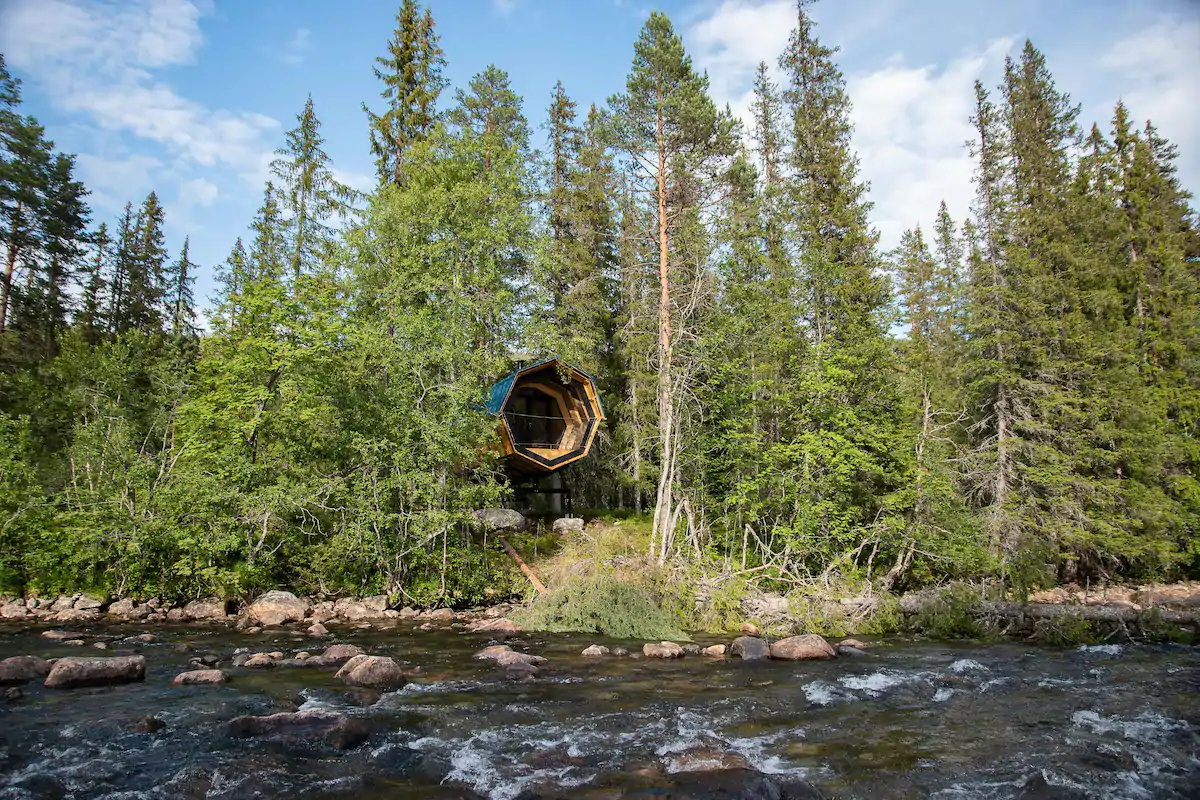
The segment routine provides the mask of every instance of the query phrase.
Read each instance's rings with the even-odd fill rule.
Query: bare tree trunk
[[[0,333],[6,329],[10,297],[12,277],[18,253],[17,241],[18,225],[22,210],[22,203],[18,200],[11,226],[10,236],[7,245],[7,256],[5,270],[2,283],[0,283]]]
[[[672,363],[668,225],[666,199],[666,170],[667,162],[661,88],[658,94],[658,106],[656,140],[658,160],[657,179],[658,243],[660,296],[659,301],[659,421],[661,464],[652,531],[652,546],[656,538],[666,536],[665,528],[671,511],[674,455],[673,451],[674,407],[671,383],[671,369]]]

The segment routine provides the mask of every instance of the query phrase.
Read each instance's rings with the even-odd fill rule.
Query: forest
[[[1122,104],[1104,125],[1088,125],[1033,43],[1006,60],[999,86],[974,86],[974,201],[967,219],[952,219],[943,202],[932,230],[908,230],[896,251],[882,252],[852,142],[851,101],[835,48],[821,41],[803,0],[775,82],[760,64],[749,121],[716,106],[669,18],[655,11],[639,32],[623,93],[583,109],[560,82],[536,100],[516,96],[503,69],[491,65],[462,87],[449,87],[435,19],[414,0],[402,0],[392,36],[373,65],[381,93],[364,104],[363,133],[378,166],[375,190],[363,194],[337,182],[311,98],[281,142],[257,213],[218,266],[220,295],[207,310],[195,299],[189,245],[167,252],[159,196],[131,199],[118,219],[96,220],[72,155],[58,151],[44,126],[22,112],[20,82],[0,63],[0,592],[36,594],[89,590],[134,597],[246,597],[272,587],[327,594],[388,594],[414,605],[470,605],[524,590],[500,543],[472,527],[474,510],[503,505],[512,492],[491,452],[495,422],[478,411],[487,387],[511,369],[510,354],[557,355],[597,377],[608,414],[592,454],[564,476],[587,515],[623,520],[653,564],[774,581],[860,582],[890,592],[958,580],[992,580],[1019,592],[1053,583],[1189,577],[1200,567],[1200,223],[1175,169],[1176,147]],[[545,149],[535,150],[524,103],[549,103]]]

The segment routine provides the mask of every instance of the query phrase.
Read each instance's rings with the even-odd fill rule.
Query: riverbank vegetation
[[[47,594],[87,589],[141,597],[242,597],[281,585],[303,593],[387,594],[409,605],[469,605],[522,594],[524,584],[495,538],[472,528],[472,510],[504,503],[509,489],[487,446],[495,434],[476,406],[489,383],[507,372],[510,351],[558,355],[597,376],[609,416],[593,455],[564,475],[580,502],[614,516],[643,515],[605,535],[640,534],[597,545],[608,568],[634,557],[659,570],[655,593],[689,625],[700,589],[720,616],[752,580],[803,596],[842,584],[863,597],[956,580],[989,580],[1013,597],[1061,581],[1131,580],[1192,575],[1200,564],[1200,227],[1175,170],[1176,147],[1122,104],[1102,124],[1088,124],[1031,42],[1007,61],[998,87],[975,86],[975,202],[968,217],[954,220],[943,203],[932,230],[911,229],[894,252],[881,252],[852,144],[846,81],[801,2],[776,85],[762,65],[746,122],[715,106],[668,18],[652,12],[636,42],[624,92],[584,109],[558,84],[542,99],[518,97],[495,65],[452,90],[431,12],[403,0],[393,37],[375,66],[382,90],[363,123],[379,168],[376,189],[363,195],[337,182],[311,99],[281,144],[258,212],[219,266],[220,295],[202,312],[191,290],[197,271],[186,240],[167,250],[163,207],[153,192],[114,220],[96,220],[73,163],[21,109],[20,84],[0,63],[0,229],[5,257],[0,310],[0,591]],[[604,605],[619,591],[566,549],[557,564],[563,584]],[[526,106],[549,102],[546,148],[534,150]],[[520,551],[559,543],[529,533],[512,539]]]

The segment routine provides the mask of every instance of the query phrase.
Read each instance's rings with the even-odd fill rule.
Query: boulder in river
[[[725,656],[727,649],[726,645],[722,644],[716,644],[703,648],[701,652],[702,655],[713,657],[721,657]]]
[[[274,652],[272,653],[256,653],[251,655],[241,666],[258,669],[275,667],[277,663],[283,659],[283,652]]]
[[[50,606],[50,612],[57,613],[73,609],[76,596],[72,595],[60,595]]]
[[[226,675],[222,670],[216,669],[201,669],[181,673],[173,679],[173,684],[180,685],[208,685],[225,683],[227,679]]]
[[[195,620],[214,619],[223,619],[227,614],[227,606],[224,600],[213,597],[204,599],[194,600],[186,604],[183,611],[187,618]]]
[[[806,660],[835,658],[837,653],[822,636],[814,634],[801,635],[789,637],[775,642],[769,648],[771,658],[783,660]]]
[[[731,652],[745,660],[759,660],[767,658],[769,654],[769,648],[767,642],[760,638],[747,636],[741,636],[734,640],[731,647]]]
[[[742,633],[747,636],[758,636],[761,634],[761,630],[755,624],[748,622],[743,622],[740,627]]]
[[[684,648],[677,643],[664,641],[657,643],[648,643],[643,646],[643,655],[649,658],[662,658],[666,659],[679,658],[684,655]]]
[[[135,721],[131,726],[132,731],[139,733],[154,733],[166,727],[165,722],[157,717],[151,716],[144,716]]]
[[[311,605],[307,600],[298,597],[293,593],[285,591],[274,590],[266,593],[255,600],[248,608],[249,615],[264,626],[276,626],[295,621],[302,621],[306,616]]]
[[[0,664],[0,685],[7,685],[21,683],[43,678],[51,671],[51,663],[39,657],[30,655],[21,655],[4,659]]]
[[[320,622],[314,622],[307,630],[308,634],[315,637],[321,637],[328,636],[329,632],[325,625]]]
[[[372,688],[400,688],[408,682],[400,666],[391,657],[364,655],[353,656],[335,675],[348,685]]]
[[[838,642],[836,646],[839,647],[843,647],[843,646],[856,648],[862,650],[866,649],[870,646],[854,638],[847,638]]]
[[[330,710],[314,709],[304,711],[257,716],[240,716],[231,720],[223,726],[225,735],[236,738],[262,737],[288,744],[306,744],[321,742],[335,749],[346,749],[354,747],[367,739],[370,732],[365,722]]]
[[[504,634],[516,634],[522,631],[521,627],[516,623],[506,618],[497,618],[478,621],[469,626],[468,630],[472,632],[486,632]]]
[[[839,656],[854,657],[859,657],[868,656],[867,652],[852,646],[844,645],[839,645],[835,648]]]
[[[42,638],[59,641],[61,641],[79,638],[82,634],[54,629],[41,632]]]
[[[99,658],[88,658],[66,657],[55,662],[44,682],[45,687],[68,689],[87,686],[120,684],[144,680],[146,661],[145,657],[140,655]]]
[[[362,649],[354,645],[342,644],[334,644],[329,647],[322,653],[321,657],[331,661],[345,661],[363,654]]]
[[[497,664],[502,667],[507,667],[517,664],[536,665],[547,661],[546,657],[530,654],[517,652],[509,650],[509,651],[500,652],[494,659]]]
[[[601,645],[597,645],[593,644],[583,650],[581,655],[585,657],[599,657],[608,655],[610,651],[608,647]]]
[[[454,613],[452,609],[446,608],[440,608],[429,612],[425,615],[428,619],[438,621],[452,621],[454,618]]]
[[[490,645],[475,653],[474,658],[480,660],[495,660],[503,653],[508,652],[512,652],[512,648],[508,645]]]
[[[67,609],[53,614],[52,619],[57,622],[77,622],[94,620],[98,618],[100,612],[93,610],[85,610]]]

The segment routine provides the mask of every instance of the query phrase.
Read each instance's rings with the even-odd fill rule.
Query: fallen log
[[[515,550],[506,540],[504,537],[499,537],[500,541],[507,552],[516,563],[522,572],[528,578],[535,589],[541,594],[545,594],[547,590],[531,567],[527,565]]]
[[[1200,611],[1182,611],[1160,608],[1141,610],[1114,606],[1035,603],[1024,603],[1008,601],[980,601],[971,608],[974,616],[994,616],[1015,619],[1051,619],[1072,618],[1085,620],[1129,623],[1156,620],[1171,624],[1190,625],[1200,625]],[[931,598],[906,596],[899,599],[900,610],[907,614],[917,614],[931,602]]]

